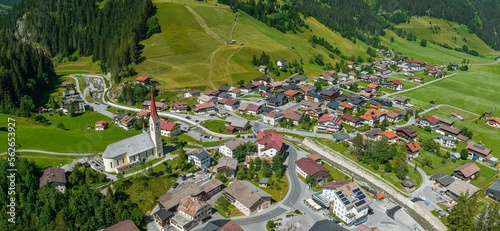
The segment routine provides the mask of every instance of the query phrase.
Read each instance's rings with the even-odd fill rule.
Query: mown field
[[[441,44],[447,44],[454,48],[462,48],[463,45],[467,45],[470,50],[476,50],[482,55],[494,55],[498,56],[500,53],[494,50],[483,41],[474,33],[469,33],[469,28],[465,25],[461,25],[457,23],[441,19],[425,16],[423,17],[412,17],[409,23],[398,24],[396,28],[402,29],[409,33],[417,34],[417,40],[425,39],[428,41],[434,41]],[[430,27],[435,26],[440,28],[439,33],[433,33]]]
[[[498,100],[498,90],[500,86],[500,75],[489,72],[473,70],[470,70],[466,72],[457,71],[456,75],[411,91],[401,94],[410,98],[412,104],[425,108],[429,108],[433,106],[430,102],[431,100],[435,99],[437,104],[447,104],[467,110],[481,115],[484,111],[491,110],[496,111],[492,108],[500,108],[500,100]]]
[[[101,73],[101,70],[98,62],[93,63],[92,61],[92,57],[80,57],[77,61],[71,62],[65,62],[57,64],[57,63],[54,64],[56,72],[56,73],[60,75],[75,74],[81,73],[86,74],[92,74]]]
[[[7,121],[7,117],[16,118],[16,141],[17,149],[34,149],[48,151],[67,153],[90,153],[103,152],[108,144],[134,135],[139,133],[139,131],[127,131],[112,124],[105,131],[86,130],[89,123],[93,127],[95,122],[99,120],[106,120],[110,124],[110,119],[98,113],[87,113],[76,117],[65,116],[61,117],[57,115],[49,118],[50,125],[44,126],[35,123],[29,119],[12,117],[4,114],[0,114],[0,121]],[[7,133],[6,122],[0,128],[0,139],[7,140]],[[67,130],[62,130],[56,127],[59,123],[63,123]]]
[[[136,66],[136,71],[141,75],[149,76],[157,79],[163,84],[159,88],[170,89],[192,87],[202,87],[215,88],[222,84],[234,84],[240,80],[248,80],[263,75],[251,63],[253,55],[259,57],[263,50],[270,55],[271,60],[284,59],[290,61],[303,59],[305,65],[314,54],[323,54],[325,62],[335,62],[328,57],[328,53],[321,45],[313,49],[308,41],[313,33],[325,38],[334,46],[338,47],[343,54],[361,56],[366,58],[366,45],[360,42],[355,44],[349,40],[342,38],[339,34],[328,29],[312,18],[306,20],[312,31],[307,31],[301,34],[284,34],[275,29],[270,28],[257,20],[242,12],[238,13],[238,19],[235,26],[236,14],[232,13],[227,6],[221,5],[214,6],[215,1],[201,2],[182,2],[182,4],[175,2],[158,0],[154,2],[158,9],[157,16],[162,29],[162,33],[154,35],[143,43],[145,47],[143,54],[146,58],[144,62]],[[320,66],[314,65],[309,65],[303,69],[310,77],[324,72]],[[283,73],[279,78],[286,78],[289,74]],[[232,39],[236,41],[233,45],[229,43]]]

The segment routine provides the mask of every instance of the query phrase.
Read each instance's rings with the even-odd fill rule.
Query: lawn
[[[17,157],[24,158],[34,161],[36,165],[43,169],[50,167],[60,167],[63,165],[71,163],[74,160],[79,158],[81,157],[75,156],[51,155],[38,153],[31,153],[24,152],[20,153],[16,153]],[[0,157],[1,158],[5,158],[8,156],[4,155]]]
[[[445,65],[451,63],[459,63],[466,59],[470,60],[470,63],[485,63],[492,62],[492,60],[476,56],[474,56],[460,52],[448,49],[431,43],[427,43],[427,47],[420,46],[420,38],[418,38],[418,41],[408,41],[404,38],[399,37],[396,33],[390,30],[385,30],[386,34],[385,36],[381,37],[382,44],[399,52],[407,56],[411,59],[415,59],[421,61],[429,62],[433,64],[440,65]],[[395,38],[393,43],[390,42],[391,37]]]
[[[140,174],[132,178],[118,181],[118,183],[122,183],[126,185],[126,193],[129,195],[132,202],[137,204],[142,211],[146,212],[152,210],[157,203],[157,199],[168,191],[173,183],[176,179],[172,177],[167,176],[163,176],[147,178]]]
[[[335,168],[331,165],[327,163],[323,163],[322,165],[331,172],[330,173],[330,174],[334,180],[342,180],[349,179],[351,178],[339,170]]]
[[[436,100],[436,104],[446,104],[479,114],[481,114],[487,110],[492,110],[493,107],[500,108],[500,103],[497,99],[498,94],[497,90],[500,86],[500,79],[498,78],[498,74],[484,71],[470,70],[466,72],[458,71],[455,75],[420,88],[403,93],[402,95],[411,99],[411,104],[425,108],[429,108],[435,106],[429,102],[432,100]]]
[[[478,51],[481,55],[492,54],[498,56],[498,52],[494,50],[490,47],[474,33],[470,33],[467,26],[458,24],[458,23],[426,16],[421,17],[412,17],[409,23],[404,23],[396,25],[396,28],[402,29],[409,33],[416,34],[418,39],[425,39],[430,42],[433,41],[443,44],[447,44],[454,48],[462,48],[463,45],[467,45],[469,49]],[[439,33],[433,33],[430,27],[432,26],[437,26],[441,29]]]
[[[359,161],[355,162],[372,172],[380,176],[384,179],[391,183],[394,187],[403,190],[405,189],[401,185],[401,181],[396,177],[394,173],[385,173],[382,168],[376,170],[371,166],[366,164]],[[349,152],[349,148],[344,146],[342,143],[338,143],[331,140],[325,139],[315,139],[316,142],[322,145],[324,145],[332,149],[341,153],[347,158],[352,160],[356,160],[356,157]],[[417,188],[422,182],[422,179],[419,173],[412,170],[414,169],[409,169],[408,175],[409,179],[414,181]]]
[[[127,131],[118,127],[111,123],[108,129],[104,131],[96,131],[92,129],[88,130],[87,125],[94,126],[94,123],[99,120],[106,120],[110,124],[110,119],[100,114],[92,112],[93,113],[87,113],[74,117],[54,115],[49,120],[50,125],[46,126],[39,125],[26,118],[18,118],[10,116],[4,114],[0,114],[0,120],[5,121],[10,117],[16,119],[16,144],[18,149],[34,149],[48,151],[67,153],[88,153],[103,152],[107,146],[109,144],[140,133],[140,131]],[[7,134],[5,127],[0,127],[0,139],[6,140]],[[56,127],[59,123],[63,123],[67,130],[62,130]]]
[[[238,113],[238,117],[239,116],[248,120],[255,121],[255,120],[259,120],[261,118],[258,116],[253,115],[249,114],[246,114]]]
[[[298,34],[288,33],[284,34],[277,30],[270,28],[242,11],[238,12],[238,21],[234,27],[236,16],[227,6],[218,4],[214,6],[215,1],[202,2],[192,1],[177,2],[157,0],[154,4],[157,8],[157,17],[163,32],[154,35],[141,43],[145,46],[143,53],[145,60],[134,68],[139,74],[153,77],[162,83],[158,88],[167,89],[175,89],[189,87],[204,87],[215,88],[222,84],[235,85],[237,81],[244,80],[245,82],[262,74],[251,63],[253,55],[259,56],[264,50],[274,60],[285,58],[290,61],[303,59],[307,60],[314,54],[322,54],[325,58],[325,62],[336,62],[328,57],[328,53],[321,45],[313,49],[308,41],[313,33],[308,30]],[[366,57],[366,45],[358,40],[356,44],[337,33],[332,31],[312,18],[307,18],[306,22],[314,33],[324,38],[344,54]],[[324,72],[319,65],[304,66],[307,75],[316,75]],[[286,77],[288,73],[283,73],[280,77]],[[234,39],[235,45],[229,42]]]
[[[225,124],[224,121],[220,120],[208,120],[200,122],[200,125],[211,131],[220,133],[229,134],[229,132],[228,132]]]
[[[88,74],[92,74],[101,73],[101,70],[99,66],[99,62],[92,63],[92,57],[80,57],[77,61],[71,62],[64,62],[57,64],[55,64],[55,69],[57,74],[61,75],[70,74],[77,74],[81,73]]]
[[[434,155],[428,152],[424,151],[420,151],[419,157],[412,161],[418,164],[419,167],[423,169],[426,174],[430,176],[440,173],[449,174],[453,174],[454,169],[466,163],[474,162],[471,160],[456,160],[456,162],[451,162],[448,158],[444,164],[441,158]],[[471,182],[474,186],[483,187],[488,186],[497,179],[498,171],[490,167],[483,165],[482,163],[476,162],[477,166],[480,168],[479,175],[476,179]],[[422,163],[423,159],[427,159],[431,160],[431,166],[423,166]]]
[[[258,186],[258,180],[256,181],[248,181],[253,184],[258,188],[266,192],[271,195],[273,202],[277,202],[284,198],[288,192],[289,186],[288,178],[284,174],[280,181],[284,182],[279,184],[281,188],[280,190],[275,189],[271,189],[270,187],[265,188],[261,187]],[[273,179],[276,185],[277,181],[275,175],[271,175],[271,179]],[[261,174],[257,174],[259,175],[258,179],[260,179]]]
[[[459,128],[467,127],[474,132],[473,140],[482,142],[486,147],[491,149],[495,152],[500,151],[500,138],[497,131],[485,124],[486,121],[476,120],[477,116],[466,112],[467,111],[477,114],[481,114],[485,111],[492,111],[493,116],[499,116],[498,108],[500,108],[500,102],[498,99],[498,88],[500,88],[500,80],[498,77],[500,73],[491,66],[478,66],[467,72],[457,72],[456,75],[418,89],[403,93],[402,95],[411,99],[411,103],[422,108],[429,108],[435,105],[429,103],[430,100],[436,99],[436,104],[446,104],[460,108],[466,111],[443,107],[437,111],[429,112],[430,116],[434,114],[450,120],[449,113],[453,112],[458,113],[464,117],[464,121],[455,121],[455,126]]]

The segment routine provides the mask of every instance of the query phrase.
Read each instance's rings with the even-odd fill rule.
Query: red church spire
[[[154,91],[152,87],[151,86],[151,90],[150,105],[150,112],[152,120],[154,120],[158,117],[157,113],[156,106],[154,98]]]

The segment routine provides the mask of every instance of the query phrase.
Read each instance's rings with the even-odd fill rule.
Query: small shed
[[[269,178],[261,178],[259,182],[259,187],[263,187],[266,188],[268,186],[269,182]]]

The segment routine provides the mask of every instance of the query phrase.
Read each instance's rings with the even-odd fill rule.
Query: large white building
[[[330,202],[330,210],[334,212],[336,216],[349,225],[357,225],[362,223],[367,220],[368,211],[371,200],[363,192],[359,186],[355,182],[348,180],[340,180],[338,181],[332,181],[323,185],[323,189],[321,196]]]
[[[225,156],[229,157],[234,158],[234,150],[239,146],[245,144],[245,142],[239,139],[234,139],[229,141],[228,141],[220,146],[219,148],[219,152]]]
[[[284,135],[280,134],[273,130],[269,130],[269,131],[262,132],[262,131],[257,134],[256,140],[258,152],[258,156],[262,158],[263,157],[273,157],[278,153],[283,151],[284,147],[282,140]]]
[[[198,150],[194,150],[188,153],[188,161],[193,165],[194,165],[203,169],[206,169],[211,166],[211,158],[208,152],[204,149],[196,149]]]
[[[149,133],[145,132],[108,145],[102,156],[104,165],[104,171],[109,172],[114,172],[118,173],[137,166],[144,162],[157,158],[163,157],[163,147],[160,128],[160,121],[155,107],[151,107],[151,115],[149,121]],[[155,102],[154,99],[153,91],[151,91],[151,102]]]

